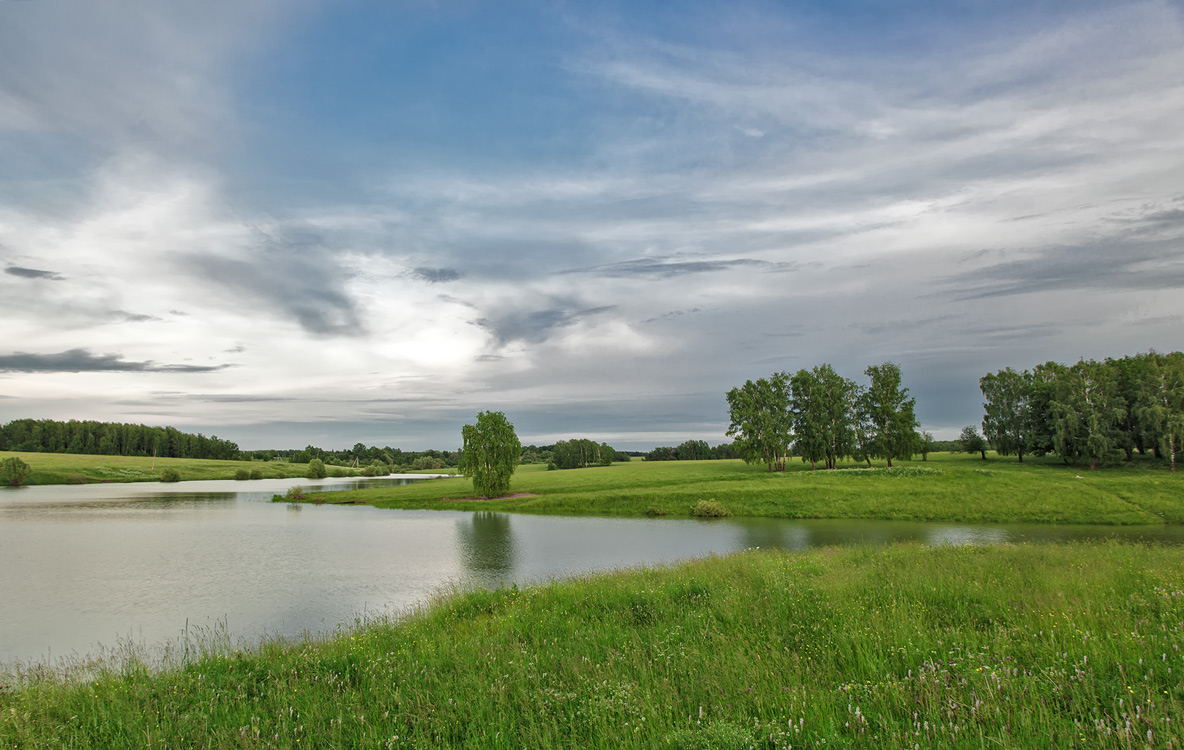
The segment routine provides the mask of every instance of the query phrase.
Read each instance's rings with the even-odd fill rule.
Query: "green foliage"
[[[235,475],[235,480],[249,480],[251,476],[251,471],[245,468],[241,468],[236,470]]]
[[[918,449],[922,456],[923,461],[928,461],[928,454],[936,449],[936,442],[933,435],[929,431],[919,432],[918,439]]]
[[[891,468],[893,458],[910,458],[916,451],[916,435],[917,421],[914,413],[915,399],[909,397],[909,390],[903,387],[900,367],[891,361],[878,366],[869,366],[865,371],[871,382],[862,395],[860,406],[870,428],[869,454],[886,459],[887,465]]]
[[[27,479],[31,471],[31,467],[19,457],[9,457],[0,461],[0,484],[14,487],[23,485]]]
[[[298,501],[303,500],[307,497],[303,487],[295,485],[288,489],[284,497],[287,501]]]
[[[553,463],[558,469],[569,469],[584,468],[592,465],[609,466],[615,459],[618,452],[606,443],[597,443],[588,439],[573,439],[556,442],[552,448],[549,464]]]
[[[987,374],[980,379],[980,388],[984,398],[983,432],[985,437],[999,454],[1006,456],[1015,453],[1021,462],[1029,440],[1032,427],[1031,399],[1032,389],[1032,374],[1027,371],[1017,372],[1008,367],[993,374]]]
[[[21,419],[0,425],[0,445],[11,451],[97,455],[148,456],[179,458],[237,460],[242,456],[238,446],[233,442],[199,434],[184,433],[172,427],[156,427],[133,424],[70,420],[69,421]]]
[[[1057,453],[1071,463],[1088,461],[1092,470],[1120,449],[1119,437],[1123,406],[1113,371],[1100,363],[1082,360],[1065,370],[1057,381],[1051,406],[1052,416],[1053,440]]]
[[[171,468],[167,468],[160,471],[159,476],[161,482],[169,483],[178,482],[180,481],[180,476],[179,472]]]
[[[792,424],[789,412],[790,383],[786,373],[774,373],[769,379],[747,380],[744,386],[730,390],[726,395],[730,419],[727,435],[735,438],[735,445],[746,462],[767,464],[769,471],[784,471],[792,436]]]
[[[962,429],[959,439],[962,452],[973,454],[977,453],[980,454],[982,459],[986,460],[986,452],[988,445],[986,441],[978,432],[974,426],[967,426]]]
[[[825,468],[834,469],[839,460],[854,453],[856,443],[852,412],[854,397],[858,391],[854,382],[838,375],[828,363],[809,370],[799,370],[791,379],[791,405],[796,452],[814,468],[815,463],[824,462]]]
[[[692,511],[692,516],[703,518],[723,518],[731,516],[730,511],[724,506],[713,498],[706,500],[700,500],[694,507]]]
[[[521,451],[521,446],[513,426],[500,411],[478,412],[476,423],[462,427],[463,444],[459,468],[463,474],[472,479],[474,493],[486,497],[495,497],[508,493],[512,476],[517,466]]]
[[[305,477],[312,479],[322,479],[328,477],[328,471],[321,459],[313,459],[309,461]]]
[[[249,473],[249,479],[254,480],[260,480],[264,478],[264,473],[262,469],[256,468],[252,468]]]

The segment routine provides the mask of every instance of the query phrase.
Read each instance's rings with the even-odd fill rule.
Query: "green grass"
[[[181,481],[198,480],[234,479],[237,470],[244,468],[262,470],[264,478],[303,477],[307,469],[306,465],[280,462],[250,462],[192,459],[157,458],[147,457],[133,457],[0,451],[0,459],[15,456],[29,464],[32,470],[26,484],[30,485],[160,481],[161,470],[170,469],[177,471]]]
[[[750,466],[738,461],[640,462],[549,473],[540,465],[520,466],[512,481],[512,492],[538,496],[473,501],[471,484],[466,478],[446,479],[420,484],[335,493],[333,502],[369,503],[380,507],[507,511],[544,514],[690,517],[699,501],[714,500],[734,516],[802,518],[866,518],[871,519],[1112,524],[1184,523],[1184,474],[1173,475],[1160,465],[1150,461],[1092,471],[1079,467],[1067,467],[1053,459],[1024,461],[994,456],[988,461],[964,454],[931,454],[928,461],[899,462],[891,471],[880,465],[870,470],[854,464],[837,471],[811,471],[807,465],[794,464],[785,473],[768,473],[763,466]]]
[[[0,692],[0,748],[553,748],[785,748],[1182,747],[1184,734],[1184,549],[1113,544],[1035,546],[830,548],[796,554],[753,552],[666,568],[613,573],[527,588],[469,592],[444,598],[401,622],[371,622],[328,639],[237,652],[225,645],[158,673],[131,659],[101,668],[82,683],[35,668]]]

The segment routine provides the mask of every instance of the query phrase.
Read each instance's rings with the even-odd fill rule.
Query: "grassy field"
[[[108,456],[0,451],[0,459],[17,456],[30,466],[32,471],[26,485],[58,484],[76,484],[102,482],[126,482],[159,481],[161,470],[174,469],[182,481],[193,480],[233,479],[239,469],[260,470],[265,478],[302,477],[307,469],[307,465],[278,462],[251,462],[139,457]]]
[[[1184,548],[1069,544],[1046,546],[830,548],[795,554],[752,552],[666,568],[623,572],[529,587],[451,595],[398,623],[372,622],[320,642],[266,644],[242,653],[214,643],[174,668],[154,673],[131,659],[73,683],[36,670],[0,691],[0,748],[524,748],[956,748],[1019,747],[1180,748],[1184,738]]]
[[[481,500],[471,499],[471,481],[461,478],[414,485],[334,493],[333,502],[370,503],[380,507],[510,511],[545,514],[688,517],[698,501],[714,499],[736,516],[804,518],[859,518],[985,522],[1020,522],[1116,524],[1184,523],[1184,474],[1173,475],[1151,461],[1093,471],[1065,466],[1055,460],[1017,462],[1014,458],[993,457],[987,461],[965,454],[931,454],[928,461],[899,462],[891,471],[881,466],[869,470],[856,465],[835,471],[812,471],[804,464],[792,464],[789,472],[769,474],[762,466],[750,466],[738,461],[669,462],[633,462],[585,469],[547,472],[541,465],[521,466],[513,478],[512,492],[538,496]]]

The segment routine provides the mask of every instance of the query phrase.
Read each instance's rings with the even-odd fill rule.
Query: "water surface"
[[[178,638],[187,628],[209,628],[221,624],[248,642],[265,635],[298,636],[306,631],[326,633],[367,613],[397,613],[450,586],[495,586],[620,567],[662,563],[756,547],[800,550],[815,546],[910,541],[928,544],[990,544],[1003,542],[1119,538],[1158,543],[1184,544],[1184,526],[1124,527],[968,524],[833,520],[728,519],[715,521],[531,516],[481,512],[381,510],[367,506],[295,505],[269,502],[293,483],[325,490],[407,481],[395,478],[360,480],[278,480],[30,487],[0,492],[0,662],[93,653],[122,639],[151,645]]]

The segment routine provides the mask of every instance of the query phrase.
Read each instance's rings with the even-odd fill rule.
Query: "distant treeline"
[[[310,445],[300,450],[262,450],[250,452],[249,456],[257,460],[271,460],[280,459],[295,463],[307,464],[313,459],[320,459],[325,465],[348,466],[352,465],[361,466],[382,463],[392,468],[427,469],[456,468],[459,460],[459,452],[430,449],[423,451],[405,451],[400,448],[367,446],[359,442],[349,449],[327,450]]]
[[[629,454],[617,450],[605,443],[597,443],[589,439],[574,438],[564,441],[559,441],[554,444],[541,446],[529,445],[522,448],[520,464],[547,464],[549,469],[566,469],[583,468],[589,466],[607,466],[614,462],[626,462],[630,460]]]
[[[741,457],[739,452],[733,443],[723,443],[713,447],[703,440],[687,440],[676,447],[660,446],[643,455],[645,461],[703,460],[733,459]]]
[[[115,423],[92,421],[68,421],[19,419],[0,426],[0,450],[80,454],[185,458],[237,460],[242,457],[237,443],[217,438],[183,432],[171,427],[152,427],[140,424]]]
[[[1071,366],[1050,361],[1020,373],[1008,367],[979,379],[984,400],[983,434],[998,453],[1018,456],[1055,453],[1071,464],[1089,464],[1092,469],[1102,462],[1151,452],[1158,458],[1169,458],[1172,472],[1184,438],[1184,353],[1161,354],[1153,352],[1104,361],[1082,360]]]

